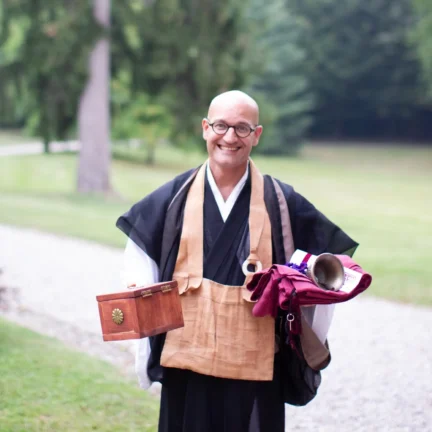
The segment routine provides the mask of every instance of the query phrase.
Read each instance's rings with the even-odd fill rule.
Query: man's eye
[[[215,123],[214,126],[215,129],[219,131],[225,131],[227,129],[227,125],[223,123]]]
[[[236,129],[238,133],[243,134],[248,133],[250,129],[248,129],[250,128],[244,125],[239,125],[235,127],[237,128]]]

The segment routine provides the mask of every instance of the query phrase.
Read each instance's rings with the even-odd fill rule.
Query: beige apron
[[[262,381],[272,380],[275,342],[274,319],[270,317],[257,318],[252,315],[252,308],[254,304],[250,302],[250,294],[245,287],[253,274],[247,268],[249,264],[255,265],[255,271],[270,267],[272,258],[271,226],[264,202],[264,179],[250,160],[251,178],[252,183],[249,220],[250,240],[250,255],[243,265],[243,271],[247,277],[244,286],[228,286],[203,278],[203,212],[205,173],[206,163],[201,167],[188,193],[185,209],[183,226],[178,255],[173,277],[179,284],[185,326],[167,333],[161,359],[161,366],[192,370],[202,374],[225,378]]]

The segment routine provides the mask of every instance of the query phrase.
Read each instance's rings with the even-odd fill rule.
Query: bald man
[[[259,123],[259,108],[254,99],[241,91],[229,91],[214,98],[202,123],[203,137],[207,144],[208,159],[202,166],[182,174],[138,202],[117,221],[117,226],[129,237],[125,253],[125,284],[140,286],[173,279],[178,282],[185,327],[138,342],[136,367],[141,387],[146,388],[154,381],[162,382],[159,432],[283,432],[285,427],[284,403],[303,404],[316,395],[320,369],[329,363],[329,353],[326,346],[312,345],[306,350],[315,363],[312,369],[304,360],[299,364],[297,358],[287,360],[280,349],[280,321],[270,317],[254,318],[245,286],[256,270],[289,261],[292,251],[288,252],[286,239],[292,235],[292,248],[319,254],[323,252],[342,253],[353,252],[358,245],[290,186],[260,173],[250,158],[251,150],[258,145],[263,128]],[[308,383],[302,373],[292,372],[308,368]]]
[[[229,91],[214,98],[210,105],[207,118],[202,119],[203,137],[207,144],[207,149],[209,157],[209,164],[211,172],[224,200],[228,199],[232,191],[245,173],[250,153],[253,147],[257,146],[263,129],[259,122],[259,111],[257,103],[249,96],[239,91]]]

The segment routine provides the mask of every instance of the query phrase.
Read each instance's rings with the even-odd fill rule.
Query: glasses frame
[[[235,133],[238,138],[246,138],[250,136],[253,132],[255,132],[259,125],[258,125],[254,128],[248,125],[249,129],[250,130],[248,135],[244,136],[241,136],[238,134],[236,129],[237,125],[235,126],[229,125],[226,123],[222,121],[219,122],[226,125],[227,126],[227,130],[223,133],[217,133],[213,127],[214,124],[220,121],[216,122],[210,123],[210,119],[206,118],[205,119],[210,127],[211,127],[214,133],[221,136],[225,135],[229,130],[232,127]]]

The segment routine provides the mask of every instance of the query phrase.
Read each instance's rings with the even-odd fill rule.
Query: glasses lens
[[[239,125],[235,127],[236,132],[239,137],[247,137],[250,133],[250,129],[248,126],[244,125]]]
[[[224,123],[219,122],[213,124],[213,129],[215,133],[220,134],[225,134],[228,129],[228,126]]]

